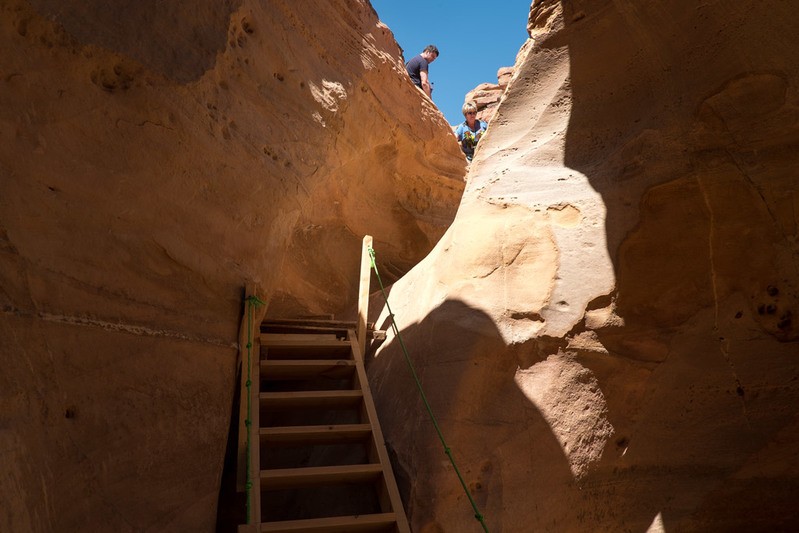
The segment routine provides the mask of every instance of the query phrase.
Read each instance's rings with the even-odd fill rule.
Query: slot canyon
[[[528,37],[511,69],[499,64],[502,87],[492,105],[489,128],[469,165],[440,110],[407,79],[400,45],[367,0],[294,1],[4,0],[0,5],[0,458],[0,532],[215,531],[228,509],[221,508],[229,434],[237,413],[243,287],[254,286],[269,318],[355,317],[362,236],[371,234],[392,309],[373,291],[368,318],[388,334],[368,349],[369,382],[412,532],[460,533],[481,530],[420,400],[390,320],[398,327],[469,490],[493,533],[799,531],[799,84],[798,9],[784,1],[533,0],[527,23]]]

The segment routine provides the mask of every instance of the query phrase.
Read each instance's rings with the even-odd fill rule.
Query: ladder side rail
[[[360,338],[356,334],[354,330],[349,330],[349,336],[356,367],[356,374],[354,379],[358,381],[363,397],[363,407],[372,429],[372,451],[376,454],[383,471],[383,478],[391,509],[383,509],[396,514],[396,525],[399,533],[410,533],[410,530],[389,457],[369,386],[359,342]],[[381,500],[381,504],[387,503]]]
[[[358,308],[358,319],[356,332],[358,343],[358,352],[363,360],[365,352],[367,331],[367,320],[371,274],[371,259],[369,253],[373,240],[371,236],[367,235],[363,239],[362,246],[359,289]]]
[[[252,363],[253,369],[250,390],[250,399],[252,408],[250,414],[251,418],[250,456],[249,462],[250,468],[251,497],[250,504],[250,523],[260,525],[262,520],[261,509],[261,478],[260,455],[260,374],[260,344],[256,337],[253,341],[253,348],[255,356]]]
[[[240,368],[240,390],[237,457],[237,492],[244,492],[246,488],[247,432],[246,422],[247,414],[247,390],[246,383],[248,375],[247,363],[248,323],[248,299],[257,295],[257,290],[254,284],[248,283],[245,287],[245,297],[243,301],[243,314],[239,330],[237,368]],[[258,339],[260,335],[260,324],[266,314],[266,306],[254,306],[251,316],[253,321],[251,332],[253,343],[251,350],[251,363],[254,367],[258,368]],[[249,374],[252,375],[252,367]]]
[[[239,526],[245,529],[260,522],[260,482],[258,421],[259,417],[260,352],[260,325],[266,313],[266,305],[256,305],[249,300],[257,297],[256,285],[248,283],[245,288],[245,297],[243,303],[243,316],[239,331],[239,354],[237,366],[241,368],[240,381],[239,423],[237,454],[237,492],[246,492],[248,457],[250,466],[249,479],[252,484],[250,489],[251,499],[249,526]],[[248,399],[250,408],[250,428],[246,423],[248,416]],[[247,449],[249,431],[250,450]],[[251,384],[247,387],[248,378]]]

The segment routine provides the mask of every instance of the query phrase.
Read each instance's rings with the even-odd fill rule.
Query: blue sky
[[[466,0],[455,1],[415,0],[370,0],[381,19],[392,31],[403,52],[406,61],[419,53],[429,44],[434,44],[440,49],[440,56],[430,67],[430,79],[434,84],[433,99],[450,124],[457,124],[463,121],[461,108],[465,94],[482,82],[497,83],[496,72],[500,67],[513,65],[518,51],[527,38],[527,18],[532,0],[495,0],[491,2]]]

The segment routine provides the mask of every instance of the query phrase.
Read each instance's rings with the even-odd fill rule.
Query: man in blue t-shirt
[[[428,65],[434,61],[439,56],[439,51],[435,45],[428,45],[421,54],[414,57],[406,63],[406,69],[411,79],[416,86],[421,88],[430,98],[432,91],[428,76]]]

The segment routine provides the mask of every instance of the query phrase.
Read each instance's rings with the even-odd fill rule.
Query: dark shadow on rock
[[[218,0],[202,2],[163,2],[159,0],[140,0],[136,2],[85,0],[78,2],[67,2],[56,0],[31,0],[31,4],[44,16],[57,22],[75,39],[83,45],[94,44],[135,60],[168,78],[183,83],[195,81],[215,65],[217,55],[227,47],[231,14],[239,8],[241,0]],[[246,40],[252,32],[245,20],[233,24],[238,30],[238,40]],[[120,66],[116,65],[107,73],[118,78]]]
[[[491,532],[548,531],[579,530],[580,495],[574,482],[568,462],[550,426],[535,406],[522,392],[514,380],[518,368],[517,355],[505,344],[489,315],[460,301],[448,300],[428,314],[423,321],[403,328],[401,335],[427,398],[467,485]],[[391,337],[373,361],[368,372],[387,445],[391,451],[402,494],[414,531],[479,531],[472,509],[446,456],[404,357],[398,339]]]
[[[216,533],[236,533],[239,525],[247,523],[246,502],[246,493],[237,491],[237,464],[240,400],[241,395],[240,374],[240,367],[236,376],[236,386],[233,396],[231,411],[231,421],[229,430],[217,504],[217,510]]]
[[[604,530],[643,532],[658,521],[665,531],[798,531],[799,511],[794,503],[799,472],[790,452],[799,444],[796,407],[799,403],[797,333],[792,323],[797,295],[796,256],[784,251],[795,237],[796,213],[783,207],[786,190],[795,192],[795,169],[799,165],[795,44],[779,37],[799,23],[799,12],[777,2],[700,6],[690,3],[672,3],[668,10],[651,3],[562,0],[564,29],[540,46],[569,48],[572,107],[565,148],[565,165],[583,173],[605,202],[608,251],[616,274],[615,310],[624,320],[623,327],[596,331],[610,355],[583,354],[579,360],[596,373],[608,402],[609,417],[618,434],[606,449],[601,465],[582,484],[594,523]],[[771,302],[779,291],[780,304]]]

